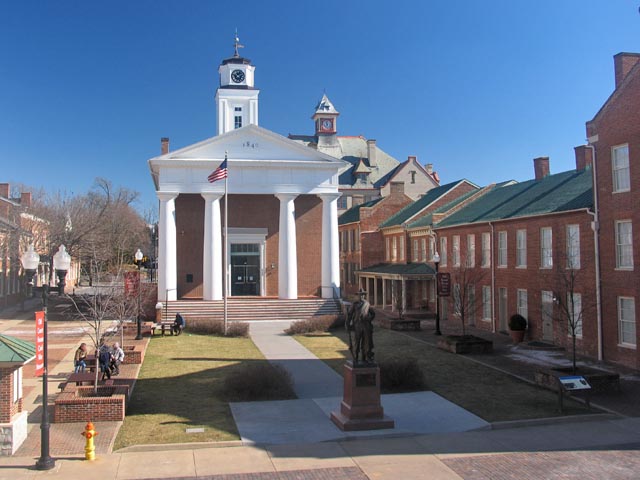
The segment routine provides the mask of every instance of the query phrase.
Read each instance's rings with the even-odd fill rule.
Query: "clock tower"
[[[215,98],[217,110],[218,135],[226,133],[249,124],[258,125],[258,100],[259,90],[254,87],[254,73],[255,69],[250,60],[239,55],[238,49],[243,48],[236,33],[234,47],[235,51],[233,57],[223,60],[218,70],[220,82]]]
[[[318,139],[318,149],[327,153],[331,154],[331,150],[339,148],[337,137],[337,118],[340,114],[325,94],[323,96],[317,105],[316,110],[312,117],[315,123],[315,134]]]

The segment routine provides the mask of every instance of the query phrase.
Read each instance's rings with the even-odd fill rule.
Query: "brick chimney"
[[[390,196],[399,196],[397,195],[403,196],[405,192],[404,186],[404,182],[391,182],[390,185]]]
[[[29,207],[31,206],[32,194],[29,192],[22,192],[21,195],[20,202],[21,206],[25,207]]]
[[[169,138],[167,137],[162,137],[161,140],[161,154],[164,155],[168,153],[169,151]]]
[[[593,149],[586,145],[581,145],[574,148],[575,153],[576,167],[576,171],[581,171],[592,166],[593,162]]]
[[[369,167],[373,168],[377,167],[377,157],[376,152],[377,154],[376,145],[376,140],[374,139],[370,139],[366,141],[367,145],[367,155],[369,162]]]
[[[0,183],[0,196],[8,199],[9,198],[9,194],[10,184],[8,183]]]
[[[549,175],[550,171],[549,164],[549,157],[538,157],[533,160],[534,164],[535,179],[540,180],[544,178]]]
[[[636,53],[631,53],[621,52],[614,56],[615,84],[616,90],[624,80],[630,71],[640,60],[640,54]]]
[[[430,175],[434,174],[433,173],[433,164],[431,163],[427,163],[425,166],[426,172]]]
[[[407,159],[408,163],[413,162],[411,161],[416,162],[417,162],[417,156],[415,156],[410,155]]]

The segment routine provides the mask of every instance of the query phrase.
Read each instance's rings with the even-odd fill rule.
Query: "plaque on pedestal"
[[[340,409],[331,413],[331,419],[341,430],[346,431],[368,430],[394,428],[394,420],[384,415],[383,408],[380,401],[380,372],[377,364],[354,365],[348,361],[344,366],[344,391]]]

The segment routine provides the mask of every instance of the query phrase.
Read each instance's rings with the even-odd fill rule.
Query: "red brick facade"
[[[19,367],[9,367],[7,368],[0,368],[0,423],[10,423],[12,418],[23,410],[23,400],[21,396],[16,403],[13,401],[14,383],[14,373]]]

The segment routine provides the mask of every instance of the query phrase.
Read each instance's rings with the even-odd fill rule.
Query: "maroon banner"
[[[450,273],[438,273],[438,277],[437,287],[439,296],[450,296],[451,292],[451,284]]]
[[[44,338],[45,318],[44,311],[36,311],[35,314],[36,342],[36,352],[35,375],[38,376],[42,376],[44,372]]]
[[[139,275],[139,271],[129,271],[124,273],[124,286],[126,295],[138,295]]]

